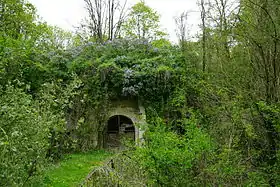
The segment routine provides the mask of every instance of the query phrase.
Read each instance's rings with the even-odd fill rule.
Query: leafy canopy
[[[133,38],[153,40],[159,39],[166,35],[167,34],[160,30],[160,16],[158,13],[148,6],[146,4],[143,0],[133,6],[130,13],[129,12],[128,18],[124,25],[124,31],[125,37],[129,37]]]

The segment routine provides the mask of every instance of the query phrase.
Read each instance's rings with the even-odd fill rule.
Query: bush
[[[166,186],[184,186],[189,185],[194,183],[194,171],[193,173],[194,164],[199,160],[200,160],[205,153],[211,151],[211,141],[208,135],[199,128],[197,126],[197,121],[193,118],[184,120],[184,122],[186,133],[183,135],[179,135],[167,129],[163,122],[157,122],[156,126],[151,128],[149,132],[147,132],[146,136],[146,140],[144,146],[137,148],[135,155],[141,165],[147,172],[150,180],[149,183],[153,185]]]
[[[0,115],[1,113],[0,123],[0,186],[19,186],[23,185],[41,170],[46,161],[46,152],[48,148],[48,140],[49,128],[58,125],[57,117],[48,112],[47,108],[40,107],[39,101],[35,101],[31,96],[26,94],[23,90],[15,88],[11,86],[8,86],[4,89],[0,89]]]

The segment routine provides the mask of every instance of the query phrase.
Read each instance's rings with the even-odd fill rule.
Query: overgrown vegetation
[[[125,154],[129,160],[117,159],[122,172],[115,168],[111,177],[100,174],[102,180],[110,180],[112,184],[142,186],[278,186],[280,182],[280,155],[279,151],[280,111],[279,99],[280,69],[279,62],[280,58],[279,13],[280,2],[276,0],[257,1],[245,0],[233,4],[228,0],[218,0],[200,1],[202,22],[201,35],[197,35],[197,41],[187,40],[186,18],[185,13],[177,20],[180,41],[178,45],[170,44],[159,26],[159,15],[142,1],[133,6],[126,19],[124,8],[117,1],[111,0],[105,11],[99,5],[108,1],[99,0],[92,4],[90,0],[86,0],[89,14],[94,14],[89,21],[87,27],[82,33],[72,34],[46,24],[38,20],[34,6],[23,0],[0,0],[0,115],[0,186],[20,186],[36,184],[43,169],[54,162],[58,162],[68,153],[89,151],[102,148],[102,139],[107,112],[112,100],[123,98],[137,98],[145,107],[147,118],[147,126],[143,144],[139,147],[132,146]],[[109,16],[111,22],[94,22],[100,19],[100,11]],[[121,16],[117,23],[112,10],[116,4]],[[67,168],[72,163],[63,162]],[[108,181],[100,181],[108,186]]]

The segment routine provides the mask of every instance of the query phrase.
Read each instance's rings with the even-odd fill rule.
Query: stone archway
[[[128,124],[133,124],[134,129],[132,130],[134,131],[132,140],[133,139],[138,146],[143,140],[144,127],[146,123],[146,119],[145,110],[141,105],[140,106],[137,100],[126,100],[124,99],[122,100],[111,101],[111,106],[107,112],[107,116],[101,129],[102,136],[100,136],[100,141],[104,148],[109,147],[107,141],[108,143],[108,122],[110,123],[110,120],[117,120],[117,116],[121,117],[122,119],[126,118],[130,119]],[[120,125],[110,129],[109,130],[110,131],[116,131],[116,129],[120,128]],[[129,132],[125,133],[124,134],[129,136]],[[113,135],[113,132],[111,136],[113,136],[117,137],[117,135]],[[114,147],[120,146],[120,144],[116,144],[118,145]]]
[[[114,115],[109,118],[107,122],[105,140],[105,146],[109,148],[119,147],[122,145],[121,141],[125,139],[128,140],[136,141],[135,140],[135,127],[133,121],[129,118],[123,115]]]

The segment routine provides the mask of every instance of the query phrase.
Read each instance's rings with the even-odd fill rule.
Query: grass
[[[69,187],[78,186],[93,168],[100,166],[105,162],[108,157],[112,156],[112,154],[104,151],[94,151],[96,152],[75,154],[67,155],[65,159],[64,159],[58,164],[51,167],[47,169],[43,177],[43,184],[38,185],[40,186],[63,187]]]

